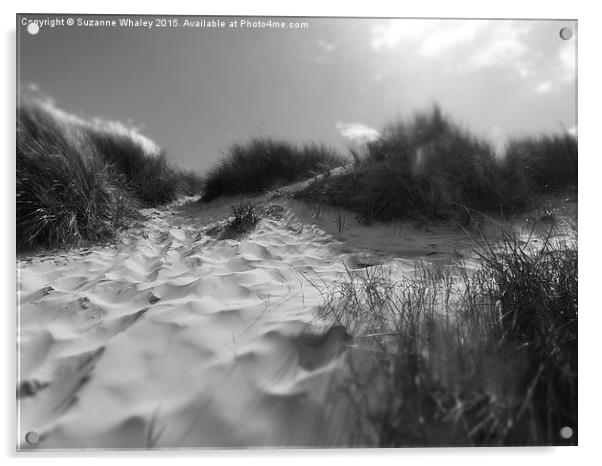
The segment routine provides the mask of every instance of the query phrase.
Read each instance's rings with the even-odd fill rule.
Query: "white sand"
[[[348,268],[361,268],[393,258],[407,270],[412,270],[413,258],[451,254],[471,244],[463,231],[437,230],[427,231],[400,224],[362,226],[352,214],[323,206],[317,212],[314,206],[283,199],[273,201],[285,207],[282,217],[264,218],[255,231],[239,240],[217,240],[203,233],[203,227],[227,217],[232,200],[225,199],[209,204],[150,211],[145,229],[127,233],[120,245],[20,261],[19,268],[19,448],[66,448],[89,447],[120,448],[179,447],[315,446],[348,445],[352,410],[345,406],[343,397],[329,394],[342,360],[346,329],[330,327],[317,316],[324,297],[308,280],[327,286]],[[40,441],[32,446],[24,440],[30,430],[40,434]],[[345,215],[345,226],[339,232],[338,215]]]

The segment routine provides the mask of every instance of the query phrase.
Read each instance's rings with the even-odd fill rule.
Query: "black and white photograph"
[[[542,447],[578,445],[578,185],[577,56],[580,18],[520,17],[391,17],[123,14],[16,13],[16,450],[23,451],[386,448],[429,447]]]

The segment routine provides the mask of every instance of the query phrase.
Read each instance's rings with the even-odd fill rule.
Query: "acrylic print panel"
[[[202,448],[577,445],[577,170],[576,80],[577,22],[573,20],[528,20],[52,15],[17,14],[17,166],[18,377],[18,450]]]

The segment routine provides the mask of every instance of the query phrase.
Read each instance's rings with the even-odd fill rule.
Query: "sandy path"
[[[348,336],[343,328],[332,328],[318,316],[327,287],[350,269],[361,269],[383,263],[403,274],[412,272],[416,260],[447,261],[451,258],[468,258],[474,243],[463,230],[446,225],[418,228],[406,223],[364,225],[350,212],[269,195],[256,199],[262,206],[275,205],[252,233],[237,239],[218,240],[210,235],[211,227],[227,218],[236,199],[221,199],[208,204],[191,203],[160,210],[148,210],[144,227],[126,232],[117,246],[30,257],[19,262],[19,448],[101,448],[293,446],[321,446],[350,445],[353,413],[336,389]],[[24,440],[32,430],[42,437],[34,446]]]
[[[82,255],[73,254],[54,260],[22,261],[19,265],[20,328],[19,429],[20,448],[33,448],[24,440],[27,433],[35,430],[41,437],[35,448],[103,447],[110,448],[182,447],[313,446],[345,444],[343,410],[330,403],[329,386],[340,359],[340,348],[346,333],[341,329],[329,329],[315,317],[323,298],[301,275],[328,282],[344,270],[332,237],[313,226],[301,223],[288,212],[279,218],[264,218],[254,233],[240,240],[216,240],[202,233],[202,226],[213,218],[174,214],[169,211],[155,211],[145,230],[129,236],[120,247],[91,250]],[[216,209],[216,218],[228,211]]]
[[[22,259],[18,264],[19,320],[19,378],[18,382],[19,448],[136,448],[171,447],[323,446],[350,445],[353,413],[334,389],[344,359],[345,328],[331,328],[318,317],[324,298],[308,279],[317,284],[322,291],[348,269],[361,269],[386,262],[403,274],[412,272],[415,260],[442,261],[453,259],[473,260],[475,241],[461,229],[445,224],[418,228],[407,222],[364,225],[354,215],[336,208],[302,203],[285,197],[265,195],[256,202],[277,204],[273,215],[264,217],[254,232],[236,240],[217,240],[208,234],[208,227],[226,218],[235,199],[221,199],[208,204],[190,204],[149,211],[144,228],[128,231],[118,245]],[[576,204],[567,198],[560,206],[559,217],[576,218]],[[32,430],[41,436],[34,446],[24,440]]]

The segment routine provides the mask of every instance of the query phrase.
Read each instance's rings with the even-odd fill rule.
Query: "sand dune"
[[[448,253],[466,246],[467,238],[463,232],[423,232],[391,225],[364,227],[350,217],[342,231],[333,219],[340,211],[324,208],[318,217],[309,205],[282,198],[275,200],[254,232],[240,238],[219,240],[213,233],[228,214],[232,200],[217,201],[207,206],[193,203],[161,210],[148,210],[145,228],[127,232],[117,247],[92,248],[52,256],[27,258],[19,263],[19,447],[48,449],[90,447],[115,448],[291,446],[332,446],[349,444],[351,409],[331,393],[342,365],[344,345],[351,339],[344,327],[333,327],[319,317],[322,290],[341,275],[385,262],[395,265],[401,274],[413,270],[414,258]],[[31,430],[41,437],[34,446],[24,440]]]
[[[207,205],[193,203],[145,212],[148,218],[143,228],[127,231],[117,245],[23,259],[18,263],[19,279],[19,447],[44,449],[92,447],[113,448],[311,446],[349,445],[353,411],[335,391],[351,329],[333,325],[319,317],[325,290],[343,275],[382,264],[400,274],[412,273],[416,260],[447,260],[453,256],[468,259],[473,242],[462,230],[448,226],[417,228],[408,223],[364,225],[351,213],[332,208],[306,204],[283,197],[262,197],[265,214],[255,231],[235,239],[219,234],[235,198],[219,200]],[[41,436],[35,445],[24,440],[31,430]]]
[[[255,232],[239,240],[216,240],[203,232],[210,217],[174,216],[168,211],[153,211],[145,229],[126,238],[120,247],[70,253],[51,260],[36,258],[19,263],[20,328],[19,439],[21,448],[33,448],[23,439],[32,430],[41,436],[35,448],[106,447],[110,448],[185,447],[232,447],[282,445],[333,445],[346,440],[341,423],[326,406],[327,392],[346,332],[329,328],[315,316],[322,299],[318,291],[303,279],[303,272],[328,282],[344,269],[334,239],[311,225],[304,225],[289,213],[279,219],[264,218]],[[224,218],[225,207],[219,207],[216,216]]]

